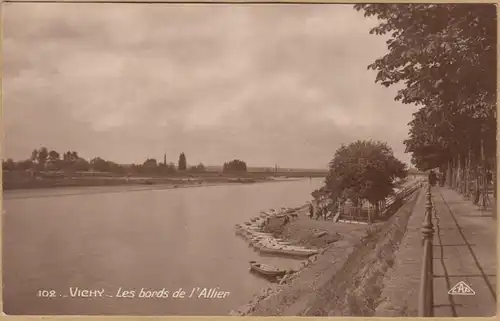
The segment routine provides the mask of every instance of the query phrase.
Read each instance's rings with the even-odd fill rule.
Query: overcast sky
[[[151,157],[176,162],[180,152],[185,152],[190,164],[218,165],[230,159],[239,158],[254,166],[279,165],[283,167],[325,168],[340,144],[359,139],[375,139],[388,142],[393,148],[396,156],[405,162],[409,160],[403,144],[414,107],[393,101],[396,89],[374,84],[375,72],[367,69],[368,65],[387,51],[384,37],[369,35],[369,29],[376,24],[376,20],[365,18],[350,5],[266,5],[66,4],[4,4],[4,120],[6,135],[5,158],[26,159],[33,149],[42,146],[60,151],[74,150],[87,159],[98,156],[120,163],[140,163]]]

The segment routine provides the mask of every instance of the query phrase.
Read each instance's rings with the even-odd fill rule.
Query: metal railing
[[[423,255],[421,275],[419,298],[418,317],[432,317],[434,313],[434,309],[433,305],[434,301],[433,294],[434,294],[433,283],[433,238],[434,232],[432,220],[433,206],[431,192],[431,186],[429,183],[427,186],[425,214],[424,220],[421,229],[421,233],[423,240]]]
[[[394,204],[405,199],[423,186],[423,180],[419,180],[404,187],[394,194],[387,197],[383,201],[379,202],[378,212],[379,218],[386,217],[387,213],[391,208]],[[369,219],[367,213],[374,208],[369,208],[364,211],[361,205],[357,207],[353,206],[348,208],[339,208],[338,212],[333,215],[332,214],[332,218],[336,217],[340,214],[342,215],[342,219],[360,221],[369,223]]]

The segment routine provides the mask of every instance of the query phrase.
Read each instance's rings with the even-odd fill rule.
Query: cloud
[[[18,159],[28,157],[32,149],[43,145],[59,150],[76,150],[86,157],[99,156],[119,162],[141,162],[148,157],[161,158],[164,152],[173,162],[183,150],[191,163],[219,164],[231,158],[242,158],[250,164],[302,167],[324,167],[340,144],[357,139],[380,139],[392,145],[398,158],[408,160],[403,144],[413,108],[394,102],[395,89],[388,89],[374,83],[375,73],[366,69],[367,65],[386,52],[385,38],[367,34],[376,21],[365,18],[349,5],[156,5],[76,4],[11,4],[4,8],[4,121],[6,128],[6,156]]]

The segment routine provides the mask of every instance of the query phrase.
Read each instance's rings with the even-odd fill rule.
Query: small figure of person
[[[309,210],[308,215],[310,218],[311,219],[313,218],[314,214],[314,207],[312,203],[313,202],[309,202]]]
[[[432,170],[431,170],[428,177],[429,183],[431,186],[435,186],[437,182],[437,177],[436,173]]]
[[[444,172],[440,172],[440,174],[439,183],[441,187],[445,187],[444,186],[446,182],[446,176]]]
[[[282,224],[283,226],[289,223],[290,222],[290,218],[287,214],[284,218],[283,224]]]
[[[493,183],[493,175],[491,171],[491,170],[488,169],[486,173],[486,184],[489,185]]]
[[[323,207],[322,209],[322,205],[319,205],[316,212],[316,220],[319,220],[320,216],[321,218]]]

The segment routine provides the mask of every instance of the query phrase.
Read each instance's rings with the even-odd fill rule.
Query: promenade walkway
[[[497,261],[496,238],[497,223],[493,218],[491,212],[482,211],[475,205],[455,191],[447,188],[435,188],[432,193],[433,201],[435,206],[434,225],[435,232],[433,245],[434,261],[434,310],[435,316],[471,317],[490,316],[496,315],[496,279]],[[447,292],[460,282],[464,282],[476,293],[473,295],[451,295]]]
[[[490,317],[496,315],[496,269],[497,265],[496,232],[497,222],[493,218],[491,212],[485,212],[454,190],[443,187],[433,187],[432,198],[436,209],[433,216],[434,232],[433,252],[434,274],[434,313],[436,317]],[[392,269],[386,274],[380,303],[375,312],[375,316],[418,316],[418,295],[423,254],[420,231],[425,211],[425,187],[421,191],[408,224],[405,235],[398,247]],[[475,295],[452,295],[447,293],[459,282],[463,282],[475,291]]]

